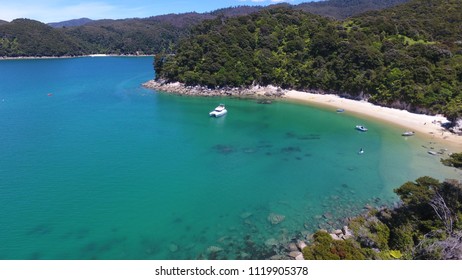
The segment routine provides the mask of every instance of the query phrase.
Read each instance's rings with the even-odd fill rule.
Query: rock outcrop
[[[248,97],[255,97],[272,98],[281,97],[285,94],[283,89],[272,86],[254,86],[246,88],[236,87],[234,88],[228,87],[212,89],[206,87],[200,86],[187,86],[179,82],[171,83],[161,80],[150,80],[142,85],[147,88],[165,92],[183,95],[212,96],[225,96]]]
[[[270,213],[267,218],[267,219],[272,225],[276,225],[284,221],[286,216],[274,213]]]

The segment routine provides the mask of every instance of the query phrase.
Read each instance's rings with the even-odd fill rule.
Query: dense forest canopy
[[[55,56],[78,55],[86,53],[86,47],[84,43],[79,40],[57,30],[56,30],[49,26],[37,21],[26,19],[17,19],[9,23],[0,24],[0,56],[16,57],[17,56],[29,56],[33,53],[33,56]]]
[[[428,113],[443,113],[453,121],[462,115],[462,28],[462,0],[414,0],[409,3],[378,12],[372,12],[342,21],[335,20],[283,7],[264,10],[254,14],[233,18],[219,18],[204,22],[193,29],[191,36],[181,42],[175,52],[157,56],[155,66],[158,79],[183,82],[188,85],[200,85],[214,88],[272,84],[285,88],[331,92],[358,98],[367,98],[374,103]]]
[[[297,5],[297,9],[298,8],[306,12],[331,17],[337,19],[344,19],[367,11],[376,10],[380,10],[400,4],[410,1],[408,0],[383,0],[379,1],[361,0],[331,0],[329,1],[321,1],[304,3]]]
[[[171,14],[145,18],[140,18],[116,20],[99,20],[93,21],[86,18],[50,24],[55,30],[50,29],[42,23],[36,21],[16,20],[10,23],[0,20],[0,56],[16,57],[21,56],[50,56],[77,55],[97,53],[124,54],[153,54],[163,51],[169,51],[178,43],[179,39],[189,35],[191,27],[205,20],[221,17],[233,17],[247,15],[268,8],[260,6],[237,6],[218,10],[208,13],[200,13]],[[328,0],[330,1],[314,2],[297,5],[279,4],[270,6],[281,6],[318,13],[325,16],[342,18],[369,10],[380,9],[408,1],[409,0]]]

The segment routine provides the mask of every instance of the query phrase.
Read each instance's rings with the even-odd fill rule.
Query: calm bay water
[[[152,58],[108,58],[0,61],[0,259],[195,259],[199,258],[260,259],[276,254],[280,244],[314,231],[319,227],[329,228],[342,225],[343,218],[360,212],[365,204],[378,205],[393,203],[397,199],[392,190],[407,181],[426,174],[442,179],[454,175],[453,170],[444,168],[420,147],[422,139],[400,137],[400,129],[325,109],[281,101],[266,106],[251,100],[171,96],[144,89],[139,84],[152,78]],[[208,112],[221,102],[226,103],[229,113],[224,118],[208,118]],[[369,127],[367,134],[354,131],[356,123]],[[269,217],[283,218],[279,224],[271,224]],[[356,153],[361,147],[366,151],[362,156]]]

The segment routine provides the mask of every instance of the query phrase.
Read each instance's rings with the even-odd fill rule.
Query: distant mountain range
[[[88,23],[92,22],[94,21],[88,18],[79,18],[81,19],[76,19],[59,22],[51,23],[47,23],[52,27],[57,28],[68,27],[72,27],[84,25]]]
[[[188,35],[192,27],[205,20],[213,19],[219,16],[228,17],[233,17],[251,14],[261,10],[282,6],[314,13],[332,18],[341,19],[367,11],[381,9],[409,1],[407,0],[330,0],[326,1],[305,3],[293,6],[288,4],[278,4],[267,7],[257,6],[240,6],[221,9],[208,13],[191,13],[162,15],[139,19],[140,18],[115,20],[93,20],[86,18],[46,24],[37,21],[26,19],[18,19],[11,22],[0,21],[0,56],[71,56],[95,53],[128,54],[154,54],[164,50],[172,50],[181,37]]]
[[[375,10],[379,10],[410,1],[408,0],[381,0],[377,1],[365,0],[331,0],[329,1],[308,2],[293,6],[293,8],[320,15],[332,17],[338,19],[343,19],[366,11]],[[221,14],[228,16],[238,16],[245,15],[265,9],[267,7],[259,6],[239,6],[233,7],[219,9],[209,13],[200,13],[206,18],[208,14],[214,16]],[[81,26],[94,21],[88,18],[81,18],[58,22],[49,23],[47,24],[55,28]],[[164,20],[168,20],[174,15],[172,14],[171,14],[152,17],[161,21]],[[288,4],[285,3],[281,4],[270,5],[269,7],[280,6],[291,6]],[[181,14],[176,16],[182,16]]]

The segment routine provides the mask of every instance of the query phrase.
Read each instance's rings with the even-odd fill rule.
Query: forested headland
[[[462,2],[454,0],[414,0],[408,3],[380,11],[370,12],[341,21],[282,7],[264,10],[250,15],[231,18],[221,17],[201,23],[192,30],[190,36],[180,42],[174,52],[156,55],[155,67],[158,79],[183,82],[187,85],[198,85],[210,87],[244,87],[254,85],[272,85],[301,90],[328,92],[359,99],[366,99],[376,104],[405,109],[415,112],[428,113],[442,113],[453,121],[462,116],[462,28]]]

